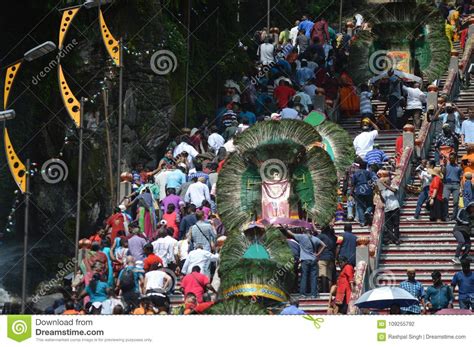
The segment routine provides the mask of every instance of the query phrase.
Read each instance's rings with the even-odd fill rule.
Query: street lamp
[[[0,121],[5,121],[14,119],[16,116],[16,114],[14,110],[12,109],[8,109],[10,110],[0,111]]]
[[[112,0],[86,0],[83,4],[84,7],[88,9],[92,8],[99,7],[102,5],[105,5],[112,2]]]
[[[24,59],[29,62],[30,62],[39,58],[53,51],[57,48],[55,44],[51,41],[47,41],[35,47],[28,51],[24,54]]]

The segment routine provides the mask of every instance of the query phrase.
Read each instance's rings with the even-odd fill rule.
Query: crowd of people
[[[374,197],[384,202],[385,216],[384,238],[386,243],[400,244],[400,203],[390,181],[390,174],[401,157],[390,158],[375,143],[382,125],[399,129],[410,121],[419,129],[424,116],[429,120],[443,122],[442,131],[435,142],[440,154],[438,162],[422,162],[418,171],[422,182],[417,219],[420,215],[423,203],[428,200],[432,220],[447,218],[446,202],[450,195],[459,196],[461,181],[465,207],[452,213],[462,224],[455,234],[461,246],[456,254],[461,259],[469,254],[470,242],[463,230],[471,226],[474,207],[465,201],[472,193],[471,176],[465,175],[456,163],[457,156],[451,155],[447,164],[442,148],[452,143],[453,153],[457,152],[454,137],[464,146],[474,142],[474,108],[466,121],[456,107],[447,103],[434,112],[425,109],[426,98],[418,83],[407,84],[391,70],[379,87],[362,85],[357,89],[346,69],[351,42],[357,39],[358,30],[371,30],[360,14],[339,33],[322,16],[314,23],[309,16],[304,16],[289,29],[265,28],[255,35],[257,57],[255,67],[239,82],[227,80],[220,106],[213,121],[206,120],[199,128],[185,129],[172,141],[155,169],[145,168],[142,163],[136,163],[133,170],[122,178],[131,182],[133,192],[123,200],[96,234],[80,241],[79,269],[71,283],[72,294],[49,312],[69,314],[86,313],[117,314],[125,313],[138,314],[202,313],[219,300],[219,254],[226,237],[226,230],[219,218],[216,202],[216,185],[220,171],[228,154],[234,151],[233,138],[260,121],[287,119],[304,119],[313,109],[330,117],[339,110],[343,115],[361,115],[362,132],[353,140],[357,157],[347,174],[341,197],[348,202],[343,233],[336,235],[333,223],[318,230],[282,229],[294,258],[296,280],[292,290],[302,298],[316,298],[322,293],[329,293],[329,313],[346,314],[354,286],[357,238],[352,232],[352,221],[368,227],[373,221]],[[387,115],[376,117],[371,99],[382,96],[387,100]],[[179,291],[184,294],[184,304],[173,312],[170,297]],[[294,297],[283,313],[302,313]],[[465,278],[459,275],[452,283],[465,289]],[[436,305],[427,295],[425,300],[432,306]]]

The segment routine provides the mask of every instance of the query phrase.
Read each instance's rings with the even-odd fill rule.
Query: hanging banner
[[[4,109],[6,109],[8,104],[8,100],[14,80],[19,70],[22,63],[22,61],[17,62],[11,65],[7,68],[6,73],[4,87]]]
[[[65,77],[61,65],[58,65],[58,75],[60,90],[63,102],[66,109],[69,115],[75,123],[76,127],[80,128],[80,103],[74,95],[65,79]]]
[[[24,193],[26,190],[26,167],[19,158],[16,153],[14,149],[9,136],[8,130],[5,126],[4,131],[4,143],[6,155],[11,173],[14,179],[20,190]]]
[[[74,18],[78,12],[80,10],[81,6],[76,6],[78,7],[72,7],[64,10],[62,14],[62,16],[59,34],[59,35],[58,47],[60,51],[63,47],[63,43],[66,35],[71,25]]]
[[[121,66],[120,44],[113,36],[109,30],[105,22],[102,11],[100,9],[100,27],[103,40],[107,50],[110,56],[113,60],[117,66]]]

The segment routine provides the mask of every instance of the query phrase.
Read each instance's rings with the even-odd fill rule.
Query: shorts
[[[319,271],[319,277],[326,277],[330,280],[328,281],[332,281],[332,277],[334,264],[334,261],[328,260],[320,260],[318,261]]]

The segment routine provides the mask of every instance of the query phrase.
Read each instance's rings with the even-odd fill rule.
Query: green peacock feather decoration
[[[345,173],[347,169],[353,162],[355,158],[355,152],[352,139],[346,130],[337,124],[327,120],[315,127],[322,137],[325,144],[328,143],[333,154],[334,155],[333,160],[339,177],[342,177]]]

